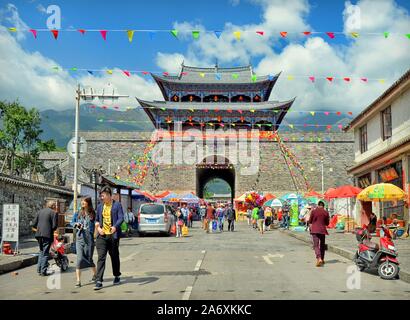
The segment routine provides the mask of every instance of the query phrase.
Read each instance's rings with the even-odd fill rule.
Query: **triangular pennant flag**
[[[28,30],[32,33],[35,39],[37,38],[37,30],[33,29]]]
[[[327,117],[329,114],[329,112],[325,111],[324,113]]]
[[[126,76],[130,77],[130,75],[131,75],[129,71],[125,70],[123,70],[123,72]]]
[[[87,70],[87,72],[91,75],[95,74],[92,72],[94,71]]]
[[[113,74],[113,70],[107,69],[106,72],[111,75]]]
[[[385,81],[385,79],[380,79],[378,80],[380,83],[384,83]]]
[[[305,35],[308,36],[312,33],[311,32],[307,31],[306,31],[302,33]]]
[[[250,112],[254,113],[256,111],[254,109],[250,109]]]
[[[100,30],[100,33],[103,39],[106,40],[107,32],[107,30]]]
[[[189,73],[185,72],[181,72],[181,75],[185,76],[186,75]]]
[[[271,81],[275,78],[274,77],[273,75],[268,75],[268,80]]]
[[[292,130],[294,127],[294,125],[293,124],[289,124],[289,126]]]
[[[360,79],[364,82],[367,82],[369,80],[366,78],[362,78]]]
[[[342,129],[344,127],[342,126],[344,125],[340,124],[338,125],[339,129]]]
[[[406,34],[406,36],[409,40],[410,38],[410,33]]]
[[[316,112],[312,111],[309,113],[313,116],[316,114],[314,113]]]
[[[241,114],[244,112],[241,110],[236,110]]]
[[[128,39],[130,43],[132,42],[134,34],[134,30],[127,30]]]
[[[326,77],[326,79],[330,82],[332,82],[334,78],[332,77]]]
[[[310,76],[309,79],[312,81],[310,82],[314,82],[315,81],[315,77],[314,76]]]
[[[238,74],[233,73],[232,75],[232,79],[238,79]]]
[[[294,78],[294,76],[292,75],[288,75],[287,78],[287,80],[293,80]]]
[[[86,30],[84,29],[78,29],[78,30],[83,36],[85,34]]]
[[[11,27],[7,29],[11,32],[15,32],[18,30],[14,27]]]
[[[352,115],[353,113],[352,112],[348,112],[348,115]]]
[[[257,124],[257,125],[260,129],[261,125],[261,124]]]
[[[339,111],[335,113],[338,115],[339,117],[342,113]]]
[[[169,73],[167,72],[163,72],[164,77],[165,76],[169,76]]]
[[[232,113],[232,110],[230,109],[227,110],[228,113]]]
[[[236,31],[233,33],[236,39],[239,40],[240,40],[241,36],[241,32],[240,31]]]
[[[217,80],[221,80],[221,74],[220,73],[216,73],[215,75],[215,79]]]
[[[200,31],[192,31],[192,35],[194,39],[198,39],[199,37]]]
[[[256,33],[262,36],[264,35],[264,31],[256,31]]]
[[[280,34],[284,39],[287,35],[287,32],[280,32]]]
[[[385,32],[383,33],[385,38],[388,38],[389,34],[389,32]]]
[[[332,127],[332,125],[327,125],[326,127],[327,129],[331,129]]]
[[[53,29],[55,30],[51,30],[52,33],[55,39],[57,40],[59,32],[60,31]]]
[[[351,32],[351,36],[354,38],[358,38],[359,37],[359,33],[355,32]]]
[[[328,38],[334,39],[335,37],[334,33],[332,32],[326,32],[326,34],[330,37]]]
[[[346,77],[342,79],[345,80],[343,81],[350,82],[351,79],[348,77]]]
[[[205,77],[205,73],[199,73],[200,77],[204,78]]]
[[[220,31],[214,31],[215,34],[218,39],[220,38],[222,32]]]
[[[171,29],[171,33],[176,39],[178,35],[178,30],[174,30],[176,29],[172,30]]]
[[[144,75],[148,75],[150,73],[147,71],[142,71],[143,76]]]
[[[75,67],[69,69],[72,71],[76,71],[79,70]]]
[[[55,70],[58,71],[59,69],[59,67],[58,66],[55,66],[51,68]]]
[[[256,82],[257,80],[257,75],[252,75],[251,80],[253,81],[251,82]]]

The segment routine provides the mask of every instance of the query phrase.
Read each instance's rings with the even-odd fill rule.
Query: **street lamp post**
[[[323,196],[324,192],[324,160],[323,162],[324,158],[322,156],[321,158],[321,193]]]
[[[114,93],[114,89],[112,94],[105,94],[103,89],[102,94],[95,94],[91,88],[90,93],[86,93],[84,89],[82,92],[79,83],[76,92],[76,101],[75,124],[75,142],[74,165],[74,182],[73,187],[74,191],[73,208],[73,213],[77,211],[78,187],[78,171],[79,149],[79,133],[80,103],[81,99],[86,100],[92,100],[98,98],[102,100],[107,99],[112,99],[112,100],[120,98],[125,98],[130,96],[126,95],[119,95]]]

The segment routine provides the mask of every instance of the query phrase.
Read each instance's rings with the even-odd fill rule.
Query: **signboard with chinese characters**
[[[2,242],[6,241],[10,241],[19,242],[19,204],[3,204],[3,213],[2,236]]]

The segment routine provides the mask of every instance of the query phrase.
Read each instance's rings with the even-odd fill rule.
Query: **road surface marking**
[[[262,256],[266,263],[272,265],[273,263],[269,258],[269,256]]]
[[[195,267],[194,271],[199,271],[201,265],[203,261],[202,258],[200,261],[199,259]]]
[[[206,252],[206,250],[202,250],[201,254],[202,253],[205,254]]]
[[[190,296],[192,292],[193,287],[192,286],[188,286],[185,291],[184,296],[183,294],[182,300],[189,300]]]
[[[140,252],[135,252],[131,254],[123,259],[120,259],[121,262],[126,262],[132,260],[133,257],[139,253]]]

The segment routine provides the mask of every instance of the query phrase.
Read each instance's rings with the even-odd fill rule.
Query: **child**
[[[182,237],[182,228],[184,224],[184,218],[182,213],[179,209],[177,212],[176,233],[176,237]]]

